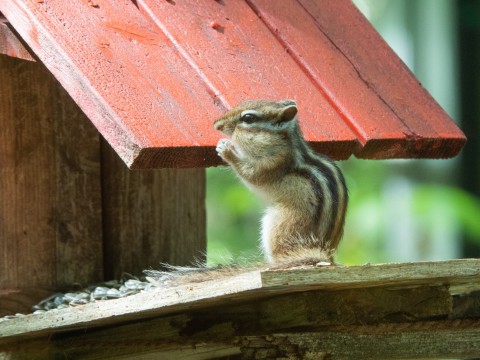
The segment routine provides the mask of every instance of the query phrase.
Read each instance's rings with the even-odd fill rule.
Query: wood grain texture
[[[7,20],[0,14],[0,54],[8,55],[9,56],[31,61],[36,61],[31,54],[29,49],[26,48],[19,39],[14,33],[9,25]]]
[[[261,273],[263,283],[271,287],[298,286],[302,287],[309,283],[314,281],[326,288],[345,288],[366,287],[382,285],[421,285],[425,284],[434,285],[448,284],[458,292],[475,291],[480,289],[480,283],[476,283],[480,277],[480,260],[474,259],[467,259],[463,260],[454,260],[438,262],[396,263],[343,267],[337,267],[332,271],[324,271],[324,269],[306,270],[300,270],[285,273],[280,277],[273,271],[266,271]]]
[[[0,60],[0,120],[2,131],[0,135],[0,250],[2,258],[0,262],[0,287],[14,292],[18,289],[39,288],[52,289],[76,282],[87,283],[102,280],[101,216],[100,185],[99,141],[97,133],[76,105],[46,70],[39,64],[11,58],[1,55]],[[36,290],[32,290],[31,305],[39,300]]]
[[[335,359],[445,359],[460,358],[465,359],[478,357],[480,353],[480,321],[435,322],[422,324],[403,325],[381,325],[350,327],[346,329],[307,334],[279,334],[279,338],[287,338],[290,345],[297,345],[314,358],[319,354],[328,354]],[[275,336],[268,341],[275,344]]]
[[[289,332],[300,328],[302,333],[340,329],[349,326],[356,328],[361,325],[383,322],[393,327],[397,324],[412,325],[416,322],[446,318],[452,309],[450,295],[446,288],[421,287],[410,289],[365,289],[334,292],[312,291],[303,293],[285,294],[240,304],[234,303],[217,306],[213,312],[210,308],[186,311],[185,313],[122,325],[116,328],[106,328],[81,334],[65,334],[50,341],[51,357],[56,353],[71,358],[89,359],[94,358],[132,356],[132,344],[136,343],[142,353],[166,357],[174,355],[181,343],[182,352],[188,353],[189,346],[193,358],[207,355],[207,358],[214,358],[229,349],[234,354],[243,354],[243,358],[251,359],[257,357],[248,355],[257,348],[258,354],[267,349],[273,350],[275,344],[259,337],[252,339],[254,334]],[[34,353],[35,342],[24,342],[23,352]],[[277,346],[277,356],[282,355],[281,346]],[[293,349],[300,355],[302,350],[297,346]],[[200,351],[192,351],[201,344]]]
[[[281,332],[273,334],[244,336],[232,341],[224,338],[219,341],[200,341],[192,345],[185,336],[178,336],[167,337],[166,331],[175,331],[179,323],[179,318],[170,320],[174,326],[166,327],[153,333],[147,327],[136,329],[145,333],[143,337],[131,329],[132,336],[126,337],[121,328],[120,339],[116,338],[114,331],[102,331],[96,336],[78,334],[69,338],[39,341],[28,341],[9,347],[0,347],[0,359],[30,359],[34,360],[59,359],[138,359],[142,360],[167,359],[190,359],[195,360],[228,358],[233,359],[290,359],[294,360],[313,359],[317,360],[400,359],[429,359],[476,358],[479,354],[480,335],[479,322],[469,321],[459,322],[443,321],[422,324],[426,329],[415,329],[415,326],[406,327],[405,325],[346,327],[340,330],[327,330],[316,332]],[[232,331],[228,326],[220,326],[216,333]],[[164,340],[171,340],[170,345]]]
[[[441,158],[455,156],[462,148],[466,140],[464,135],[450,118],[412,74],[406,66],[374,29],[350,0],[331,1],[327,0],[298,0],[299,5],[303,7],[314,20],[317,27],[335,47],[335,51],[341,54],[349,63],[355,77],[366,84],[372,94],[387,106],[398,120],[392,122],[390,118],[385,116],[359,119],[358,124],[350,123],[360,133],[368,134],[397,133],[404,132],[404,139],[396,144],[389,143],[388,139],[373,141],[355,154],[359,157],[368,158],[381,158],[404,157],[411,158],[424,157]],[[353,105],[345,105],[346,110],[353,110]],[[341,14],[341,16],[332,16],[332,14]]]
[[[72,308],[36,315],[32,315],[4,322],[0,328],[0,341],[8,341],[14,339],[46,336],[55,333],[70,330],[99,327],[160,316],[179,313],[189,310],[207,308],[214,309],[219,306],[236,302],[257,302],[261,299],[274,296],[315,290],[332,291],[380,287],[394,289],[409,288],[417,286],[442,287],[447,286],[453,289],[456,293],[461,292],[461,285],[475,285],[478,291],[480,287],[480,260],[469,259],[438,262],[391,264],[368,266],[334,267],[290,270],[264,271],[259,270],[228,276],[220,276],[216,279],[200,283],[195,283],[169,288],[160,288],[154,291],[142,293],[121,299],[96,302],[77,308]],[[390,299],[388,303],[394,304]]]
[[[107,143],[102,144],[102,190],[103,206],[104,256],[105,278],[110,279],[120,278],[124,272],[140,275],[145,268],[159,268],[161,262],[179,265],[188,265],[196,258],[203,258],[206,247],[205,169],[171,169],[132,171],[126,167]]]

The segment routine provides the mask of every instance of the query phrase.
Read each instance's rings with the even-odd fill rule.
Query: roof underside
[[[465,142],[464,135],[349,0],[249,0],[243,1],[213,0],[119,0],[113,1],[1,0],[0,10],[18,35],[61,83],[129,167],[137,168],[176,167],[203,167],[219,164],[214,148],[221,135],[213,129],[212,122],[225,110],[247,99],[296,99],[300,109],[299,117],[304,134],[314,148],[337,159],[346,159],[352,154],[361,158],[440,158],[456,156]],[[0,52],[12,54],[12,41],[5,25],[0,22]]]

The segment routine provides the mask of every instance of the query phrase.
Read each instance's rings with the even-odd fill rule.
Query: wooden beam
[[[480,320],[466,320],[462,321],[444,321],[408,324],[383,324],[368,326],[358,326],[307,334],[297,334],[289,333],[274,335],[266,341],[270,346],[275,348],[274,344],[282,340],[288,344],[299,348],[298,354],[308,354],[314,358],[323,358],[318,356],[323,356],[327,359],[427,359],[477,358],[480,354]],[[254,340],[255,338],[245,340]]]
[[[2,256],[0,263],[0,316],[13,312],[24,312],[46,295],[45,291],[77,283],[90,283],[102,280],[102,232],[101,217],[99,143],[98,134],[77,106],[41,64],[19,60],[1,55],[0,60],[0,127],[0,214],[0,252]]]
[[[161,261],[173,264],[187,264],[196,257],[202,258],[206,248],[205,193],[205,174],[203,169],[166,170],[135,172],[129,171],[106,143],[101,147],[98,133],[75,103],[40,63],[31,63],[1,55],[0,60],[0,104],[2,111],[0,118],[2,132],[0,136],[0,191],[5,196],[0,197],[0,247],[5,261],[0,261],[0,316],[30,311],[30,307],[57,289],[70,287],[74,284],[89,284],[121,277],[124,272],[140,274],[143,269],[158,266]]]
[[[372,287],[406,288],[414,286],[449,286],[452,292],[480,290],[480,260],[470,259],[439,262],[389,264],[369,266],[335,267],[272,271],[256,270],[229,276],[219,276],[219,279],[168,288],[162,288],[121,299],[96,302],[77,308],[72,308],[28,316],[3,322],[0,328],[0,340],[30,337],[37,337],[68,330],[91,328],[127,322],[156,316],[182,312],[188,309],[214,307],[234,301],[248,301],[295,292],[315,290],[336,290]]]
[[[147,333],[142,336],[137,333],[135,337],[117,339],[114,328],[106,335],[99,332],[97,340],[92,334],[90,341],[84,341],[82,334],[64,340],[36,341],[27,341],[7,347],[0,345],[0,358],[10,359],[12,355],[25,359],[40,360],[65,357],[86,359],[126,359],[130,360],[176,359],[186,358],[194,360],[209,359],[216,359],[229,356],[240,359],[266,359],[271,358],[340,360],[375,359],[428,359],[475,358],[479,356],[480,338],[479,321],[466,321],[461,322],[441,321],[407,326],[391,324],[374,326],[345,327],[336,331],[330,330],[308,333],[281,333],[240,337],[232,341],[223,340],[218,342],[210,341],[191,344],[186,337],[177,337],[177,344],[161,342],[162,336],[168,337],[157,328],[157,337],[152,337]],[[227,327],[216,331],[230,331]]]

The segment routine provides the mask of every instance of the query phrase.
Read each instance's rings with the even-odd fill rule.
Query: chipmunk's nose
[[[218,122],[214,124],[214,128],[219,131],[223,131],[224,125],[223,123]]]

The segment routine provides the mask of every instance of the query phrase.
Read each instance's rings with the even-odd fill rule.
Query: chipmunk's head
[[[214,122],[215,129],[220,131],[229,137],[234,137],[235,133],[245,131],[250,132],[273,131],[285,130],[293,126],[293,123],[296,122],[297,106],[295,100],[284,100],[277,102],[262,100],[257,100],[253,101],[245,101],[227,112],[221,117]]]

